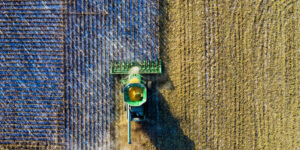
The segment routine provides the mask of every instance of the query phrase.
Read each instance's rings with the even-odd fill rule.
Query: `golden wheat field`
[[[127,145],[126,122],[116,121],[116,149],[157,149],[161,150],[220,149],[284,149],[288,150],[299,149],[299,71],[300,10],[300,1],[286,0],[272,1],[260,0],[256,1],[182,0],[162,0],[160,4],[160,52],[164,65],[164,74],[159,77],[156,94],[161,98],[154,99],[149,107],[151,121],[147,123],[134,125],[132,133],[133,139],[133,145]],[[119,109],[120,114],[125,112]]]

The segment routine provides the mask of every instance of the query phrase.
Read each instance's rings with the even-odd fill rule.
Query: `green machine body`
[[[142,74],[160,74],[162,71],[162,64],[160,60],[155,61],[132,62],[112,62],[111,67],[110,74],[115,75],[125,75],[120,81],[122,85],[123,89],[122,89],[124,104],[125,111],[127,111],[128,129],[128,143],[131,144],[131,121],[135,121],[138,122],[146,120],[145,109],[145,103],[147,102],[147,98],[148,93],[147,89],[151,89],[151,81],[147,81],[142,78]]]

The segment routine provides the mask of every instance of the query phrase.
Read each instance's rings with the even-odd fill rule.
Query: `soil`
[[[156,85],[152,90],[155,96],[149,102],[149,121],[138,125],[134,125],[132,132],[132,145],[127,145],[127,124],[123,122],[126,118],[122,116],[123,110],[119,109],[120,116],[117,120],[116,141],[117,145],[116,149],[159,149],[163,150],[218,149],[297,149],[297,135],[299,124],[298,118],[299,94],[299,15],[300,1],[230,1],[162,0],[160,6],[161,15],[160,20],[160,55],[164,63],[164,74],[156,77]]]

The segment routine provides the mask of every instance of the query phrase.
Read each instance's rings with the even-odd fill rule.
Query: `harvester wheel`
[[[125,103],[124,108],[124,110],[127,111],[127,105]]]
[[[147,81],[147,88],[150,89],[152,88],[152,81]]]

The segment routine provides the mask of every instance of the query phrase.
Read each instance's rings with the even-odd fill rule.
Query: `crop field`
[[[184,150],[217,149],[299,149],[299,83],[300,72],[299,68],[300,38],[300,1],[290,0],[267,1],[263,0],[251,1],[185,0],[16,0],[2,0],[0,4],[0,150],[20,149],[55,150],[61,149],[82,150],[114,149],[119,150]],[[140,123],[132,123],[132,144],[127,144],[127,122],[120,90],[120,77],[114,77],[109,73],[111,61],[126,61],[159,60],[163,61],[163,74],[146,77],[154,80],[152,88],[148,90],[149,98],[146,107],[147,121]]]
[[[137,126],[132,134],[137,136],[132,145],[128,149],[140,149],[140,145],[145,149],[182,149],[295,149],[300,148],[297,133],[299,129],[299,42],[299,11],[300,5],[299,1],[215,1],[198,1],[194,0],[182,1],[164,0],[160,6],[161,13],[160,24],[160,51],[165,67],[164,75],[160,76],[157,88],[160,97],[158,101],[158,110],[152,110],[159,114],[154,123]]]

